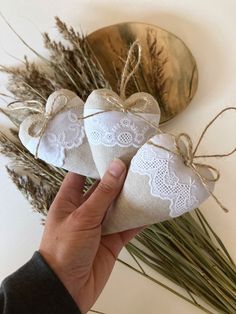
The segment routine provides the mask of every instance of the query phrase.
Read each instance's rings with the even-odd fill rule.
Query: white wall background
[[[165,130],[187,131],[195,140],[209,120],[222,108],[229,105],[236,105],[236,0],[134,0],[109,0],[63,0],[59,1],[33,0],[0,0],[0,9],[14,27],[24,38],[29,44],[40,52],[44,54],[40,32],[47,31],[54,35],[55,31],[53,18],[56,14],[69,24],[88,33],[98,28],[111,24],[127,21],[139,21],[156,24],[174,33],[183,39],[192,51],[196,58],[199,70],[199,87],[196,95],[190,106],[181,114],[165,126]],[[9,179],[4,168],[7,160],[0,156],[0,281],[30,258],[33,253],[38,247],[42,232],[39,216],[32,212],[28,204]],[[201,311],[188,304],[164,289],[140,277],[120,264],[117,264],[110,280],[95,307],[109,314],[143,314],[202,313]],[[216,205],[212,199],[205,202],[202,208],[207,218],[224,242],[235,260],[236,256],[235,238],[236,234],[236,196],[235,192],[236,180],[236,155],[225,159],[214,161],[214,165],[220,168],[222,177],[216,188],[216,193],[226,206],[230,208],[230,213],[224,214]],[[201,147],[201,152],[208,153],[222,152],[229,150],[236,145],[236,116],[233,112],[222,117],[216,127],[210,131],[208,136]],[[13,64],[17,61],[8,54],[16,56],[22,60],[24,54],[32,55],[19,41],[0,18],[0,64]],[[5,77],[0,76],[0,92],[4,91]],[[7,125],[7,121],[1,115],[0,120],[1,128]]]

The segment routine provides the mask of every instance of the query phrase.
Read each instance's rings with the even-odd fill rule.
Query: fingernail
[[[113,176],[117,178],[119,178],[125,170],[126,169],[126,165],[119,159],[116,159],[112,161],[108,169],[109,173]]]

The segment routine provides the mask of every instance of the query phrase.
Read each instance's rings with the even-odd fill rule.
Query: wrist
[[[61,261],[62,258],[57,257],[56,254],[49,253],[45,250],[41,248],[40,247],[39,252],[40,254],[48,265],[58,278],[72,297],[75,301],[75,294],[73,280],[70,278],[69,277],[65,270],[66,266],[63,266],[63,264]]]

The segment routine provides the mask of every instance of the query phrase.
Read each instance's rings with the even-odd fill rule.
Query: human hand
[[[126,168],[123,162],[119,160],[114,160],[100,182],[94,184],[87,193],[83,194],[83,189],[85,181],[85,177],[72,173],[67,174],[59,191],[49,211],[44,232],[39,251],[49,265],[57,275],[69,292],[77,304],[82,313],[86,313],[93,305],[103,289],[111,273],[117,257],[123,246],[137,234],[141,230],[140,228],[105,236],[101,236],[101,224],[108,208],[119,193],[122,188],[126,175]]]

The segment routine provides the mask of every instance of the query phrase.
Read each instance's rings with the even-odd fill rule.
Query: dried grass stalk
[[[8,67],[1,65],[0,67],[0,71],[4,72],[9,74],[8,86],[8,90],[14,95],[16,99],[23,100],[21,101],[36,99],[34,100],[45,101],[48,97],[55,89],[55,81],[46,73],[42,70],[40,70],[38,66],[33,62],[29,62],[26,56],[25,56],[23,65],[19,67],[20,66],[12,67]]]
[[[13,140],[1,132],[0,133],[0,152],[11,160],[10,164],[6,167],[9,175],[17,187],[29,201],[35,211],[43,215],[43,219],[47,214],[47,212],[60,187],[66,172],[49,165],[40,160],[36,160],[23,146],[17,139]]]
[[[196,218],[193,218],[193,214],[186,214],[178,218],[151,226],[139,234],[136,238],[136,243],[131,243],[127,245],[127,250],[134,256],[156,271],[186,290],[189,295],[188,301],[198,307],[199,305],[194,296],[201,298],[219,313],[236,313],[236,267],[233,261],[222,242],[217,236],[206,220],[199,209],[195,209]],[[206,313],[210,312],[202,308]]]

